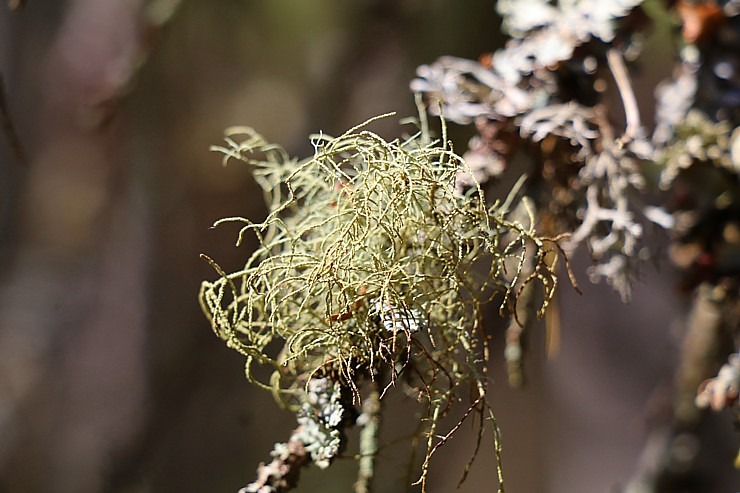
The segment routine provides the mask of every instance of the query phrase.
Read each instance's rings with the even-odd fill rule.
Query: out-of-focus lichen
[[[700,386],[696,401],[697,406],[701,408],[711,407],[713,410],[718,411],[734,406],[738,406],[738,399],[740,395],[740,353],[733,353],[728,357],[728,362],[721,367],[716,377],[707,380]]]
[[[476,61],[445,57],[419,68],[410,89],[424,94],[433,109],[438,105],[446,116],[457,123],[474,123],[481,134],[472,139],[467,154],[478,181],[501,178],[517,150],[522,150],[533,160],[530,180],[524,193],[533,199],[542,226],[547,234],[573,233],[564,245],[569,252],[581,244],[588,247],[595,262],[588,275],[594,280],[605,279],[627,300],[630,296],[638,252],[642,252],[643,224],[651,222],[649,206],[635,199],[645,189],[639,163],[652,159],[653,148],[643,129],[623,58],[634,58],[640,44],[638,38],[622,35],[619,40],[620,49],[605,46],[604,42],[614,42],[621,28],[619,21],[632,22],[628,17],[643,2],[636,0],[550,2],[546,0],[527,0],[526,2],[504,1],[497,3],[504,27],[513,37],[505,47]],[[605,73],[615,80],[624,105],[628,125],[622,136],[613,129],[597,81],[602,84]],[[470,184],[463,177],[457,182],[461,189]]]
[[[703,163],[725,169],[731,173],[740,174],[740,156],[732,156],[731,149],[737,145],[737,132],[731,134],[733,128],[727,120],[715,123],[699,110],[690,110],[684,119],[676,124],[673,137],[660,154],[659,159],[664,165],[659,184],[665,189],[669,188],[674,179],[681,171]]]
[[[526,173],[529,178],[521,193],[531,198],[541,232],[552,235],[570,233],[562,245],[569,254],[579,245],[587,247],[594,262],[588,271],[592,280],[606,280],[628,301],[641,262],[661,257],[660,242],[645,242],[646,232],[663,230],[670,239],[669,257],[682,273],[681,288],[700,293],[693,298],[694,314],[703,302],[702,292],[725,293],[712,302],[719,312],[737,312],[740,268],[740,54],[740,9],[736,0],[657,2],[634,0],[499,0],[496,5],[510,38],[502,49],[481,55],[478,61],[447,57],[419,67],[410,87],[457,124],[474,124],[479,133],[470,141],[467,153],[478,182],[513,180],[506,172]],[[738,345],[738,318],[692,317],[676,379],[675,429],[686,430],[695,425],[681,416],[699,416],[694,400],[697,385],[709,377],[722,352],[709,350],[726,330]],[[629,73],[642,62],[640,52],[653,31],[675,32],[676,62],[672,77],[658,85],[654,109],[638,98]],[[697,401],[702,405],[736,402],[734,355],[717,378],[708,380]],[[527,324],[513,325],[507,331],[507,360],[511,382],[522,381],[521,357]],[[642,123],[640,112],[654,116],[654,130]],[[669,461],[662,461],[663,472],[670,478]],[[457,184],[463,190],[470,184],[462,178]]]

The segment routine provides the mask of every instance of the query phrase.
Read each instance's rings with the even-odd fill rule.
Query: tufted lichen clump
[[[252,166],[254,177],[264,191],[270,214],[260,223],[240,216],[218,220],[242,224],[238,245],[248,233],[256,236],[259,246],[240,271],[228,274],[211,261],[221,277],[203,284],[199,298],[216,334],[247,358],[246,375],[251,382],[274,393],[280,403],[299,413],[313,393],[310,382],[321,381],[321,385],[339,385],[348,396],[346,406],[357,406],[366,395],[366,384],[379,385],[382,393],[397,388],[425,404],[428,444],[422,479],[424,483],[429,458],[443,442],[433,430],[462,395],[471,402],[465,417],[474,412],[493,417],[485,397],[488,348],[482,322],[482,306],[489,301],[499,302],[502,313],[514,313],[518,295],[525,286],[538,286],[541,302],[535,310],[542,315],[557,286],[554,265],[560,249],[555,240],[536,236],[531,216],[525,223],[507,218],[515,197],[489,205],[477,183],[463,191],[455,187],[458,174],[471,174],[465,162],[448,147],[443,126],[442,140],[432,140],[424,117],[419,132],[403,140],[386,141],[362,124],[335,138],[319,135],[313,137],[314,155],[300,162],[247,127],[232,130],[226,139],[227,145],[216,149],[224,153],[224,163],[234,158]],[[271,378],[258,379],[255,364],[272,369]],[[325,467],[333,457],[322,455],[317,462]],[[339,452],[339,440],[331,441],[334,455]],[[323,426],[332,432],[342,427]]]

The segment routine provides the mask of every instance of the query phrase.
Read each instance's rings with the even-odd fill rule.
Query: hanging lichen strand
[[[281,403],[298,412],[310,394],[309,381],[328,378],[342,387],[348,406],[357,406],[363,397],[363,382],[375,382],[383,392],[399,388],[422,403],[429,414],[427,460],[439,447],[437,421],[450,412],[457,393],[470,399],[465,417],[475,412],[488,417],[490,409],[485,399],[488,350],[481,325],[481,305],[494,300],[510,314],[523,287],[537,284],[542,301],[537,310],[541,316],[553,294],[557,281],[552,267],[559,248],[554,240],[536,236],[532,216],[524,224],[506,218],[513,199],[489,206],[477,184],[462,194],[455,186],[458,173],[470,174],[465,162],[447,146],[443,128],[442,141],[432,141],[423,118],[421,131],[406,140],[387,141],[359,125],[339,137],[313,136],[314,156],[298,162],[248,128],[233,129],[226,140],[224,163],[233,158],[251,164],[256,180],[264,190],[270,213],[259,224],[240,216],[217,221],[243,223],[238,243],[248,234],[255,234],[260,245],[239,272],[227,274],[211,261],[221,276],[214,282],[203,282],[200,301],[217,335],[246,357],[247,377],[253,383],[274,393]],[[258,381],[252,368],[258,363],[274,370],[269,381]],[[423,468],[422,480],[426,478],[428,459]]]

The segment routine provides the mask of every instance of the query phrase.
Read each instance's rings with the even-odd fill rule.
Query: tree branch
[[[626,121],[626,127],[624,135],[629,141],[639,136],[641,125],[639,110],[629,76],[628,72],[621,55],[617,48],[610,48],[607,52],[607,61],[614,78],[624,106]]]
[[[374,475],[374,470],[375,460],[378,450],[378,441],[380,429],[381,415],[381,407],[380,394],[377,381],[371,383],[373,387],[363,406],[363,419],[365,420],[362,431],[360,433],[360,453],[358,479],[354,485],[355,493],[368,493],[372,491],[371,486],[371,482]]]

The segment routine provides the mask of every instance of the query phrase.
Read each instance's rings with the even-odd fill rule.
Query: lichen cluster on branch
[[[255,236],[260,244],[241,270],[228,274],[212,263],[221,275],[215,282],[204,282],[199,299],[217,334],[247,358],[247,377],[259,386],[271,390],[285,406],[299,406],[311,379],[327,377],[347,389],[356,405],[362,397],[362,381],[379,380],[387,391],[397,386],[427,404],[432,426],[447,412],[459,387],[477,396],[476,404],[482,414],[485,409],[485,367],[488,354],[481,323],[481,306],[495,300],[506,313],[515,308],[518,295],[525,286],[536,285],[542,301],[534,310],[542,314],[555,291],[556,279],[552,264],[560,249],[556,241],[536,235],[532,218],[525,224],[506,217],[515,196],[502,203],[488,204],[480,187],[472,186],[463,194],[455,186],[458,173],[471,173],[464,160],[447,147],[444,131],[442,141],[432,140],[422,117],[421,131],[404,140],[387,141],[360,125],[337,137],[313,136],[314,156],[301,161],[289,158],[285,152],[246,127],[233,130],[226,139],[228,145],[217,149],[225,154],[224,162],[234,158],[251,164],[255,178],[264,191],[270,214],[260,223],[243,217],[230,217],[216,223],[234,222],[242,225],[238,243],[249,233]],[[258,381],[253,370],[255,363],[273,369],[270,381]]]

